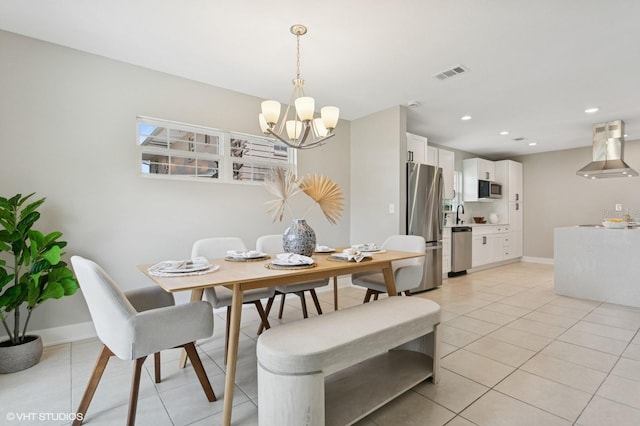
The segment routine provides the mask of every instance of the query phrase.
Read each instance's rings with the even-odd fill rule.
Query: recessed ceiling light
[[[592,108],[588,108],[583,112],[590,114],[594,113],[600,110],[596,107],[590,107]]]
[[[466,116],[462,116],[460,119],[464,121],[470,120],[472,117],[469,115],[464,115]]]
[[[507,131],[502,131],[498,134],[503,135],[507,135],[510,133]]]
[[[538,144],[535,142],[531,142],[527,145],[531,146],[535,146]]]
[[[622,135],[626,138],[629,136],[626,134]]]

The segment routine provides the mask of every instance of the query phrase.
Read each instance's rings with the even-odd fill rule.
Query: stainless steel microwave
[[[478,180],[478,199],[497,199],[502,198],[502,185],[498,183],[486,180]]]

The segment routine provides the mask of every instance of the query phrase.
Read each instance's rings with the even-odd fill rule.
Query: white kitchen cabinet
[[[443,199],[451,199],[455,197],[454,182],[454,170],[455,156],[454,152],[427,145],[429,140],[425,137],[409,133],[407,133],[407,160],[413,162],[426,164],[442,168],[443,184]]]
[[[505,260],[511,255],[511,243],[510,230],[509,226],[501,225],[497,226],[492,226],[474,227],[473,231],[472,246],[472,267],[480,266]]]
[[[479,158],[464,159],[463,162],[464,174],[468,173],[476,179],[484,180],[488,180],[492,181],[495,180],[495,175],[496,171],[494,162],[492,161]]]
[[[442,249],[442,259],[443,263],[442,267],[443,275],[446,276],[451,270],[451,228],[446,228],[443,230]]]
[[[438,148],[431,146],[430,147],[427,142],[426,151],[426,164],[431,165],[437,167],[439,167],[439,152]]]
[[[502,184],[503,198],[510,202],[523,202],[523,168],[521,163],[510,160],[495,161],[495,166],[496,182]]]
[[[494,162],[488,160],[477,158],[463,160],[463,201],[481,201],[478,197],[478,180],[489,180],[491,181],[495,179],[495,166]],[[491,201],[490,199],[482,199],[482,201]]]
[[[427,156],[426,152],[427,146],[427,138],[425,137],[409,133],[406,133],[407,143],[407,161],[426,164],[427,162]]]
[[[442,149],[438,149],[438,166],[442,168],[442,172],[444,185],[443,199],[452,199],[455,197],[454,174],[454,170],[455,156],[454,152]]]

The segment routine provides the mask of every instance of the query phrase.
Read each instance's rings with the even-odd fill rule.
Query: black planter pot
[[[33,335],[26,335],[24,343],[17,345],[12,345],[10,340],[0,342],[0,374],[6,374],[21,371],[36,365],[40,361],[43,351],[42,337]]]

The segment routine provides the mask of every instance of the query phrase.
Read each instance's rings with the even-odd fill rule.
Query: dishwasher
[[[466,226],[456,226],[451,229],[452,241],[451,270],[448,274],[449,277],[453,277],[466,274],[467,270],[472,267],[472,227]]]

